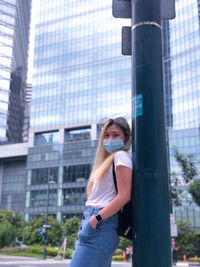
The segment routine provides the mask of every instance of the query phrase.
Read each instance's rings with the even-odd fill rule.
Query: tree
[[[0,222],[0,248],[7,246],[9,246],[15,239],[15,230],[10,222],[6,221],[8,222],[3,221],[5,222]]]
[[[67,237],[67,247],[73,249],[75,248],[75,242],[77,238],[77,236],[80,226],[80,221],[77,217],[73,217],[66,220],[66,221],[63,228],[63,237]]]
[[[174,153],[175,157],[178,164],[181,169],[181,174],[186,184],[193,180],[197,175],[198,174],[198,170],[196,166],[196,162],[195,162],[193,154],[189,153],[190,154],[185,155],[181,153],[180,154],[176,148],[174,151]]]
[[[38,230],[39,228],[43,228],[44,223],[45,219],[44,216],[39,217],[41,218],[36,218],[28,223],[27,227],[25,227],[22,234],[23,242],[25,244],[29,245],[38,244],[42,244],[42,237]],[[52,216],[48,216],[48,224],[52,226],[48,230],[48,240],[47,244],[54,246],[59,245],[60,245],[62,236],[62,228],[58,221]]]
[[[191,194],[195,203],[199,206],[200,206],[200,180],[193,180],[195,181],[191,182],[188,188],[189,193]]]
[[[124,238],[122,237],[119,238],[120,240],[118,248],[124,251],[126,251],[126,248],[130,246],[132,246],[132,241]]]
[[[14,244],[14,240],[16,244],[17,243],[22,240],[22,231],[26,224],[25,221],[20,213],[21,212],[18,212],[14,215],[12,211],[7,209],[8,210],[0,210],[0,223],[5,230],[7,229],[11,229],[9,228],[12,227],[11,235],[8,235],[13,237],[12,243]],[[6,226],[3,226],[7,224],[7,228],[4,227]],[[7,245],[9,245],[8,243]],[[8,239],[9,241],[9,238]]]
[[[184,190],[179,187],[180,185],[187,184],[191,183],[188,188],[189,193],[191,194],[194,201],[198,205],[200,197],[199,183],[194,181],[198,173],[198,171],[194,157],[191,153],[185,155],[181,153],[175,148],[174,151],[174,155],[179,167],[180,167],[181,171],[182,182],[180,179],[180,175],[178,176],[174,171],[171,175],[171,184],[172,184],[170,192],[170,198],[172,202],[175,206],[180,206],[182,203],[181,195],[183,194]]]
[[[181,206],[182,202],[181,203],[181,199],[180,197],[182,193],[182,189],[181,189],[178,187],[180,184],[177,174],[174,172],[172,172],[170,177],[169,190],[169,195],[170,205],[174,204],[172,205],[177,206]]]
[[[197,252],[197,243],[199,239],[198,234],[199,234],[197,231],[189,229],[190,223],[183,220],[179,220],[181,221],[177,221],[178,231],[178,236],[176,239],[176,245],[178,249],[178,254],[182,256],[185,254],[188,256],[194,256]]]

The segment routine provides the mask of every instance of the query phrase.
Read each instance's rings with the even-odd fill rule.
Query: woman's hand
[[[91,227],[95,229],[96,229],[98,221],[97,223],[97,221],[95,217],[95,215],[91,217],[89,222],[90,222]]]

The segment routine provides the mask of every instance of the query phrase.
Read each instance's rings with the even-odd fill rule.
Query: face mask
[[[103,146],[106,151],[111,154],[112,153],[113,153],[124,148],[124,140],[122,139],[112,139],[108,140],[107,139],[103,140]]]

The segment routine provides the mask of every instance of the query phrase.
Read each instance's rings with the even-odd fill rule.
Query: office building
[[[28,131],[27,129],[29,124],[28,112],[27,89],[27,68],[29,41],[30,14],[31,10],[31,1],[23,0],[1,0],[0,3],[0,208],[3,209],[22,210],[23,213],[25,198],[26,174],[26,161],[27,149]]]
[[[27,1],[23,0],[19,1],[15,0],[7,0],[1,1],[0,8],[1,17],[0,30],[0,56],[1,60],[0,69],[0,111],[0,143],[16,143],[23,142],[24,113],[25,105],[26,84],[27,72],[27,63],[29,40],[28,42],[29,34],[30,15],[31,5],[31,1]]]
[[[121,56],[121,27],[130,25],[130,20],[116,19],[112,17],[112,0],[95,1],[91,0],[57,0],[37,0],[35,15],[35,39],[34,62],[30,116],[29,138],[20,155],[26,159],[26,166],[25,205],[22,209],[27,221],[46,212],[47,197],[49,201],[48,213],[54,215],[61,223],[73,215],[79,216],[83,209],[86,196],[85,189],[94,158],[99,135],[102,125],[107,117],[125,116],[131,122],[131,57]],[[165,54],[164,55],[164,70],[166,114],[166,127],[169,138],[171,171],[175,168],[172,152],[172,147],[175,143],[181,152],[185,151],[194,152],[197,159],[200,155],[199,132],[193,130],[199,128],[199,95],[198,76],[200,49],[197,44],[199,36],[199,6],[196,0],[189,1],[179,0],[176,4],[177,19],[170,21],[163,21]],[[190,138],[187,134],[188,147],[186,151],[180,138],[184,138],[186,130],[194,135]],[[179,215],[177,210],[177,218],[186,218],[184,214]],[[196,228],[200,227],[200,221],[192,226]],[[195,136],[195,148],[191,143]],[[200,217],[199,208],[195,216]]]
[[[196,162],[200,162],[200,45],[200,14],[199,10],[200,6],[200,1],[195,0],[187,1],[181,1],[176,1],[176,19],[169,22],[170,55],[171,82],[172,94],[172,105],[173,123],[172,127],[168,127],[170,154],[170,165],[171,171],[178,173],[179,171],[173,155],[174,145],[180,153],[187,154],[192,153]],[[177,220],[184,219],[190,222],[193,228],[200,230],[200,209],[192,203],[191,198],[188,194],[185,194],[186,202],[185,200],[182,207],[173,208]],[[200,178],[199,174],[197,178]]]

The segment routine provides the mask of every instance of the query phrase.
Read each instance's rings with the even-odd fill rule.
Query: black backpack
[[[132,210],[132,201],[131,199],[118,213],[119,220],[118,231],[118,235],[125,238],[129,240],[132,240],[133,234],[133,227]],[[114,161],[113,163],[113,178],[116,190],[118,192],[117,188],[117,184],[115,170]]]

